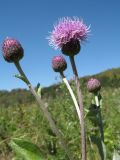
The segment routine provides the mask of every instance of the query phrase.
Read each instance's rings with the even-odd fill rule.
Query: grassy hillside
[[[42,153],[46,156],[45,160],[67,160],[63,150],[59,147],[58,143],[58,139],[52,133],[46,120],[36,104],[34,99],[28,90],[22,89],[15,89],[10,92],[6,91],[0,91],[0,160],[10,160],[14,157],[14,153],[11,150],[9,143],[11,139],[16,137],[25,139],[33,142],[38,145]],[[64,136],[67,142],[68,146],[70,150],[74,155],[76,159],[80,159],[80,133],[79,124],[73,104],[65,85],[61,83],[62,84],[55,85],[42,89],[42,96],[49,110],[52,114],[57,125]],[[102,84],[102,88],[101,92],[103,99],[103,105],[102,112],[104,125],[105,135],[105,142],[107,149],[108,156],[108,160],[112,160],[112,153],[115,147],[120,152],[120,126],[119,128],[120,120],[120,68],[112,69],[93,76],[100,80]],[[88,76],[80,79],[83,93],[84,97],[84,107],[87,109],[90,105],[92,95],[87,92],[86,85],[87,80],[92,76]],[[91,157],[91,148],[89,140],[89,137],[87,137],[88,154],[89,156],[88,160],[93,160]],[[86,128],[88,136],[91,129],[91,125],[86,116]],[[72,87],[75,92],[74,84],[71,80]]]

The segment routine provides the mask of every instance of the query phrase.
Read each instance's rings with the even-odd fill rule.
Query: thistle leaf
[[[25,160],[43,160],[45,159],[39,149],[36,145],[32,143],[21,139],[15,138],[10,142],[10,145],[17,155],[18,155]]]
[[[28,80],[27,82],[26,78],[19,74],[15,74],[17,75],[14,75],[14,77],[19,79],[26,83],[28,83]]]

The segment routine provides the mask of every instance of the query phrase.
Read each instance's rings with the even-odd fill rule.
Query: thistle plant
[[[101,113],[102,103],[101,104],[102,100],[102,97],[100,93],[101,85],[100,81],[99,80],[95,78],[92,78],[88,80],[87,85],[88,91],[92,93],[94,97],[93,101],[92,99],[92,104],[95,104],[96,106],[97,111],[98,109],[98,114],[99,124],[98,124],[100,129],[101,137],[101,139],[104,143],[104,136],[103,125]]]
[[[101,89],[101,85],[99,81],[100,80],[94,79],[96,78],[93,78],[89,79],[87,83],[87,87],[88,91],[94,94],[95,98],[95,102],[96,106],[100,106],[98,98],[100,89]]]
[[[91,121],[93,125],[93,128],[92,129],[94,133],[94,136],[91,136],[91,142],[92,140],[94,144],[94,139],[96,139],[97,143],[97,145],[100,152],[101,149],[101,153],[100,155],[102,160],[104,160],[106,155],[105,155],[103,151],[104,151],[104,134],[103,125],[101,112],[102,104],[102,97],[100,93],[101,85],[100,81],[99,80],[95,78],[92,78],[88,80],[87,84],[87,88],[89,92],[93,94],[93,97],[90,108],[89,109],[88,116]]]
[[[74,58],[75,54],[76,55],[80,52],[81,46],[81,42],[86,40],[87,37],[89,32],[89,27],[86,26],[83,22],[83,21],[76,17],[72,18],[66,17],[68,18],[63,18],[59,20],[58,24],[54,26],[54,28],[49,37],[49,45],[56,49],[59,48],[61,49],[62,53],[68,56],[69,56],[72,67],[73,73],[75,77],[76,91],[77,89],[78,103],[80,108],[81,120],[81,140],[82,156],[82,160],[86,160],[87,159],[86,148],[86,138],[85,129],[84,114],[83,101],[80,85],[78,74]]]
[[[85,109],[87,113],[85,117],[89,120],[91,126],[87,136],[86,135],[85,127],[84,114],[83,98],[81,90],[79,78],[77,69],[75,61],[75,57],[81,50],[81,46],[82,42],[86,41],[91,28],[85,25],[82,20],[76,17],[71,18],[67,17],[65,18],[61,18],[57,24],[55,25],[53,30],[48,38],[49,42],[49,45],[56,49],[60,49],[63,54],[69,57],[75,79],[76,90],[77,94],[77,99],[64,73],[67,68],[67,63],[64,57],[60,55],[54,56],[52,60],[52,67],[54,71],[59,73],[69,92],[74,104],[79,120],[81,132],[81,155],[80,160],[87,160],[86,137],[88,137],[89,143],[91,147],[88,150],[88,155],[92,148],[93,153],[88,159],[106,160],[106,148],[104,142],[104,130],[102,116],[101,112],[102,106],[102,97],[100,92],[101,90],[101,84],[99,80],[95,78],[88,79],[87,86],[88,92],[90,92],[93,97],[89,109]],[[4,41],[2,46],[3,56],[6,61],[15,65],[19,73],[16,77],[25,82],[31,92],[35,98],[41,110],[49,123],[50,127],[47,131],[51,137],[47,144],[48,144],[49,148],[48,147],[49,153],[53,154],[57,153],[56,150],[56,138],[58,137],[59,141],[69,160],[74,160],[78,153],[74,156],[69,152],[68,147],[62,133],[58,128],[51,114],[48,110],[45,103],[41,97],[41,89],[39,83],[36,88],[33,87],[23,70],[20,64],[20,60],[24,57],[24,50],[20,42],[15,39],[7,37]],[[21,154],[21,158],[28,160],[35,160],[46,159],[47,156],[43,155],[39,149],[36,145],[30,142],[22,140],[18,138],[13,138],[11,145],[16,152]],[[115,149],[113,156],[113,160],[116,160],[120,159],[119,155]],[[6,141],[4,137],[2,143]],[[59,105],[58,102],[54,104]],[[61,158],[63,159],[64,154]],[[72,141],[71,145],[74,142]],[[112,146],[113,148],[113,142]],[[3,134],[4,136],[4,131]]]
[[[70,94],[76,109],[80,123],[81,125],[81,119],[80,110],[78,104],[78,103],[71,87],[67,79],[64,74],[64,70],[65,71],[67,67],[67,63],[63,56],[57,55],[59,56],[54,56],[52,60],[52,67],[55,72],[59,72],[63,81],[65,84]]]
[[[35,98],[40,108],[44,114],[44,115],[47,119],[52,130],[55,135],[58,136],[59,139],[61,143],[61,145],[67,155],[70,160],[73,160],[72,155],[70,154],[65,141],[61,133],[57,127],[50,113],[45,106],[42,100],[41,101],[41,97],[37,93],[28,79],[21,67],[20,63],[19,62],[21,58],[22,60],[24,53],[24,51],[21,44],[16,40],[12,38],[6,38],[3,43],[2,47],[3,55],[4,58],[7,62],[14,63],[16,67],[20,74],[21,75],[17,75],[16,77],[24,81],[27,85],[29,89]]]

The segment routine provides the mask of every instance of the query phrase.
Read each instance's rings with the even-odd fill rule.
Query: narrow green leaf
[[[26,83],[28,83],[26,79],[24,78],[26,77],[21,76],[23,75],[17,74],[15,75],[14,76],[14,77],[19,79]]]
[[[43,156],[38,147],[34,144],[30,142],[20,139],[15,138],[11,141],[10,145],[12,148],[16,153],[17,154],[22,158],[25,160],[43,160],[46,158],[43,158]]]

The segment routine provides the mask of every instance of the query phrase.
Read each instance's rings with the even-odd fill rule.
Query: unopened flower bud
[[[88,80],[87,84],[87,88],[89,92],[96,93],[101,89],[101,85],[99,81],[100,80],[94,79],[96,78],[92,78]]]
[[[58,55],[60,56],[54,56],[52,60],[52,67],[55,72],[62,72],[67,68],[67,64],[65,59],[63,58],[65,57]]]
[[[6,38],[3,43],[2,47],[3,55],[4,59],[8,62],[12,62],[19,61],[21,58],[22,60],[23,54],[24,56],[24,51],[21,45],[17,40],[10,38]]]

